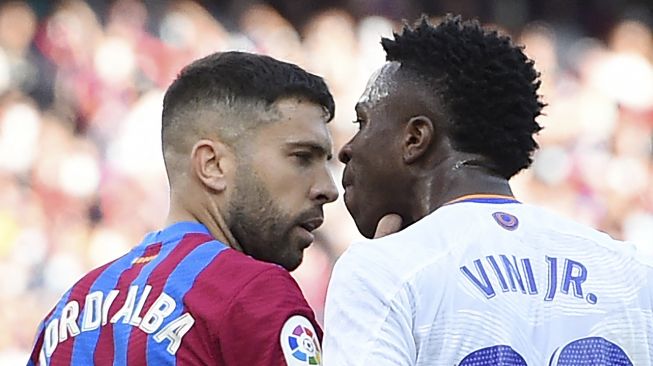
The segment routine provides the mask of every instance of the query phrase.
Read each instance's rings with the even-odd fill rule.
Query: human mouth
[[[323,224],[323,217],[317,217],[315,218],[309,219],[301,222],[298,226],[300,230],[300,235],[303,239],[302,241],[305,245],[307,247],[314,241],[315,237],[312,232]]]
[[[323,218],[321,217],[317,217],[315,218],[309,219],[302,222],[299,226],[306,230],[306,231],[311,232],[321,226],[323,222]]]
[[[342,182],[341,182],[344,189],[346,189],[350,186],[352,185],[351,179],[349,175],[348,176],[348,171],[345,167],[342,178]]]

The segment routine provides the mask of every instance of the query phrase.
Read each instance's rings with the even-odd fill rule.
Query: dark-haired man
[[[320,330],[310,309],[297,285],[288,272],[300,264],[304,250],[313,240],[312,231],[321,225],[323,217],[322,205],[337,199],[337,191],[326,164],[331,155],[331,139],[326,124],[334,115],[334,101],[323,80],[293,65],[264,56],[237,52],[226,52],[207,56],[186,67],[168,89],[163,101],[162,130],[163,153],[171,189],[171,205],[166,229],[146,235],[142,242],[124,256],[89,273],[68,291],[42,323],[29,364],[34,365],[315,365],[320,364]]]
[[[536,207],[518,203],[511,191],[508,179],[529,165],[537,145],[532,136],[542,128],[535,122],[543,106],[538,95],[538,75],[531,60],[505,36],[481,28],[480,24],[449,16],[435,27],[424,20],[391,39],[382,39],[388,62],[371,80],[356,108],[360,130],[340,151],[339,158],[346,165],[343,177],[345,203],[362,234],[369,238],[380,231],[404,230],[371,241],[353,244],[337,262],[329,285],[325,318],[324,360],[326,365],[599,365],[646,365],[653,361],[652,260],[635,253],[635,249],[599,232]]]

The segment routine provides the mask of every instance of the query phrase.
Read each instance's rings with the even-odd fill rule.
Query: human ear
[[[193,174],[207,187],[212,190],[219,192],[224,191],[227,187],[227,178],[231,169],[231,152],[225,144],[207,139],[201,139],[195,143],[191,151],[191,165]]]
[[[408,121],[404,130],[403,147],[403,159],[406,164],[412,164],[424,155],[428,151],[434,136],[434,125],[430,118],[421,115],[419,116],[413,117]]]

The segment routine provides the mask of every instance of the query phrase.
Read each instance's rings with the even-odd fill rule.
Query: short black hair
[[[195,61],[184,68],[166,91],[163,102],[162,121],[162,138],[164,153],[174,131],[182,131],[193,126],[181,126],[190,122],[182,116],[202,110],[209,110],[213,108],[232,109],[231,115],[243,114],[255,106],[262,105],[267,108],[280,99],[288,97],[302,98],[322,106],[328,114],[327,122],[333,118],[335,109],[334,100],[323,79],[302,69],[297,65],[281,61],[268,56],[244,52],[230,51],[215,53]]]
[[[538,145],[532,136],[543,128],[535,121],[545,104],[541,102],[538,90],[540,85],[539,74],[534,67],[534,62],[523,53],[523,48],[513,44],[510,38],[495,31],[483,29],[477,20],[463,20],[458,16],[447,15],[437,26],[432,26],[424,15],[413,27],[405,26],[401,34],[394,33],[394,40],[383,38],[382,45],[386,52],[388,61],[400,62],[400,69],[408,70],[412,74],[425,81],[427,87],[431,89],[444,109],[448,121],[446,129],[454,148],[460,151],[478,154],[487,159],[488,169],[508,179],[532,164],[532,156]]]

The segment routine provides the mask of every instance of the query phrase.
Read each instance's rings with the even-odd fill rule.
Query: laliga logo
[[[283,326],[280,339],[283,352],[288,366],[321,365],[321,351],[318,338],[312,325],[304,316],[296,315],[288,319]]]
[[[301,361],[308,361],[309,365],[320,365],[320,355],[317,351],[316,343],[317,343],[311,330],[298,325],[294,330],[292,334],[288,337],[288,341],[291,348],[293,357]]]

